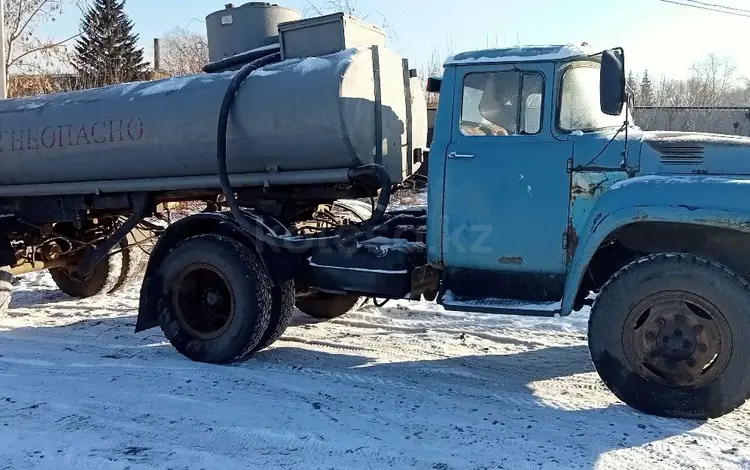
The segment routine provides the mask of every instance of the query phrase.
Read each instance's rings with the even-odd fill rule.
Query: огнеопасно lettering
[[[67,124],[34,129],[0,130],[0,152],[17,151],[23,151],[58,148],[74,146],[104,144],[122,142],[129,140],[140,140],[144,134],[144,126],[142,120],[138,117],[127,119],[118,119],[97,121],[91,124]]]

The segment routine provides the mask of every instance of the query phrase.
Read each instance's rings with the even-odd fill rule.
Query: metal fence
[[[645,130],[685,131],[702,132],[735,135],[750,136],[750,107],[643,107],[634,108],[634,123]]]

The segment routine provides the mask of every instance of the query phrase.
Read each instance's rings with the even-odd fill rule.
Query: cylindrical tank
[[[209,61],[213,62],[260,47],[278,44],[278,27],[280,23],[299,20],[301,16],[299,11],[269,3],[255,2],[250,2],[237,7],[227,4],[225,9],[209,14],[206,18],[206,23],[209,52]]]
[[[225,72],[111,86],[97,89],[0,101],[0,185],[8,185],[202,176],[216,174],[217,117],[226,89],[235,72]],[[230,116],[228,132],[228,168],[232,174],[348,168],[379,161],[388,168],[394,181],[400,181],[407,175],[409,148],[424,148],[427,129],[424,99],[405,72],[403,60],[391,51],[381,49],[375,58],[372,47],[347,50],[330,56],[285,61],[256,70],[244,83],[238,94]],[[379,55],[380,81],[375,81],[374,59]],[[411,120],[407,117],[407,100],[409,88],[412,92]],[[378,131],[376,116],[382,120],[382,131]],[[380,151],[376,143],[380,136]]]

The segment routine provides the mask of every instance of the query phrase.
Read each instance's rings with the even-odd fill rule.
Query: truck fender
[[[612,233],[629,224],[651,222],[668,222],[718,228],[724,228],[750,233],[750,213],[742,204],[750,198],[750,185],[745,179],[732,184],[730,180],[721,178],[673,177],[650,176],[621,181],[614,185],[599,198],[580,230],[574,255],[569,264],[560,313],[563,317],[571,313],[579,289],[588,266],[600,246]]]
[[[180,220],[170,225],[161,236],[153,249],[145,272],[141,290],[135,332],[141,332],[158,326],[158,307],[157,302],[161,293],[156,291],[161,285],[156,278],[160,264],[172,249],[185,239],[199,235],[214,233],[231,237],[254,249],[259,255],[274,282],[287,280],[293,278],[297,267],[296,258],[273,247],[265,246],[262,241],[240,226],[230,212],[208,212],[193,215]],[[267,215],[246,212],[247,215],[261,231],[278,236],[291,234],[286,227],[274,218]],[[273,261],[269,260],[273,256]]]

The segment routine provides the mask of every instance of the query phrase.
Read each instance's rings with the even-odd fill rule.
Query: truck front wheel
[[[161,283],[160,290],[162,295],[158,305],[162,331],[176,350],[193,361],[221,364],[245,360],[256,350],[264,339],[272,317],[272,288],[270,278],[254,252],[234,239],[214,234],[207,234],[189,238],[179,243],[159,265],[155,278]]]
[[[332,294],[320,292],[296,299],[296,307],[302,312],[309,316],[319,319],[333,319],[342,316],[357,307],[361,300],[359,296],[353,295],[348,295]]]
[[[750,285],[741,277],[723,265],[690,254],[668,253],[648,256],[630,264],[618,272],[605,284],[592,307],[589,323],[589,347],[596,370],[613,393],[628,405],[646,413],[674,418],[705,419],[721,416],[740,406],[750,395],[750,364],[747,359],[750,336],[750,317],[746,308],[750,303]]]

